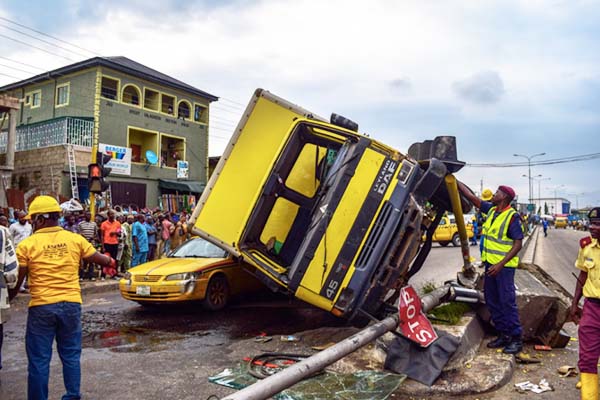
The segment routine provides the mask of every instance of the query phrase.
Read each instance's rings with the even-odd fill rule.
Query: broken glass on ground
[[[375,371],[360,371],[350,374],[342,374],[328,371],[319,375],[302,381],[274,396],[275,400],[315,400],[329,398],[335,392],[337,400],[385,400],[395,391],[406,378],[406,375]],[[246,364],[239,364],[238,366],[226,369],[220,373],[209,378],[210,382],[238,390],[242,389],[258,381],[257,379],[248,374]]]

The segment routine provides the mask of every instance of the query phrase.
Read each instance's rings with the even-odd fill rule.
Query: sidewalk
[[[86,295],[114,291],[118,290],[118,286],[119,282],[118,280],[99,280],[95,281],[82,281],[80,282],[82,296],[85,297]],[[32,296],[28,293],[19,293],[11,302],[11,307],[19,307],[24,305],[26,306],[29,302]]]

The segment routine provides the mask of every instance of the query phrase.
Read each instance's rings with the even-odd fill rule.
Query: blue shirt
[[[148,244],[151,245],[155,245],[157,244],[157,240],[156,236],[157,231],[156,227],[150,224],[146,223],[144,223],[144,227],[146,228],[148,235]],[[151,233],[156,233],[152,236]]]
[[[148,241],[148,236],[147,231],[144,225],[137,220],[133,225],[132,232],[132,236],[137,238],[137,242],[139,247],[139,252],[149,252]],[[135,245],[133,249],[135,253]]]
[[[512,218],[510,222],[508,231],[507,235],[510,239],[515,240],[522,240],[524,237],[521,221],[518,215],[515,213]],[[491,202],[481,201],[481,205],[480,209],[482,213],[487,214],[494,205]],[[492,220],[498,216],[501,212],[496,211],[494,215]]]

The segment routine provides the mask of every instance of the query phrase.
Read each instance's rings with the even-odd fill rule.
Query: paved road
[[[534,263],[540,266],[550,274],[560,284],[569,292],[573,293],[575,286],[575,279],[571,273],[576,271],[574,264],[579,246],[579,240],[590,233],[566,229],[549,229],[547,238],[543,236],[541,229],[534,234],[538,234],[537,247],[535,252]],[[421,287],[424,283],[432,282],[439,285],[448,280],[455,279],[457,273],[462,266],[462,260],[460,248],[451,246],[445,247],[434,244],[430,254],[422,268],[413,278],[410,283],[417,288]],[[471,255],[478,259],[480,259],[479,246],[470,246]]]
[[[536,251],[534,259],[534,263],[538,265],[547,272],[570,293],[574,292],[576,280],[572,273],[578,274],[577,270],[574,265],[578,252],[580,239],[589,235],[589,233],[570,229],[549,229],[547,237],[544,237],[543,232],[539,232]]]
[[[289,334],[324,326],[340,326],[341,322],[328,314],[307,306],[290,305],[288,300],[280,298],[255,299],[251,305],[245,306],[240,303],[220,313],[210,313],[194,307],[147,310],[124,300],[115,292],[88,296],[84,303],[83,384],[85,396],[91,399],[205,399],[211,394],[222,396],[231,391],[207,382],[207,377],[235,363],[243,356],[282,345],[276,335]],[[5,327],[4,368],[0,373],[0,400],[17,400],[25,398],[26,386],[26,360],[23,343],[26,309],[21,305],[13,309],[13,318]],[[568,230],[551,230],[547,238],[539,237],[535,261],[555,277],[568,290],[572,290],[574,279],[571,274],[573,262],[577,253],[577,242],[585,233]],[[434,246],[427,262],[411,283],[417,288],[425,282],[441,283],[454,278],[461,265],[460,248]],[[574,380],[558,380],[553,365],[538,367],[537,376],[547,376],[551,382],[563,384],[553,394],[527,395],[519,398],[574,399],[579,395],[572,387]],[[257,349],[240,349],[235,346],[242,339],[250,338],[263,331],[276,336],[275,340]],[[54,354],[51,372],[50,398],[59,398],[63,391],[59,358]],[[496,399],[512,398],[515,394],[510,383],[498,392],[465,398]],[[576,341],[570,349],[554,352],[557,362],[573,364],[576,360]],[[517,370],[513,382],[533,378],[531,372]]]

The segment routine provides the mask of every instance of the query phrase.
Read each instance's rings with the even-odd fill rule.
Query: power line
[[[1,75],[11,78],[16,79],[22,79],[11,75],[0,72],[0,76]]]
[[[465,165],[469,167],[488,168],[498,168],[517,167],[521,167],[531,165],[531,166],[548,165],[591,160],[600,158],[600,153],[593,153],[590,154],[560,158],[545,160],[535,161],[530,164],[527,162],[503,163],[479,163],[481,164],[469,163]]]
[[[246,106],[246,105],[236,101],[229,99],[225,97],[220,96],[219,98],[220,100],[224,100],[232,103],[243,107],[244,109]]]
[[[10,27],[0,24],[0,27],[7,29],[25,36],[41,42],[58,48],[72,53],[82,57],[87,58],[88,56],[61,46],[29,34]]]
[[[102,55],[98,53],[84,48],[74,44],[61,39],[45,33],[17,22],[0,16],[0,20],[3,20],[10,23],[21,27],[37,33],[46,37],[56,40],[60,42],[79,49],[90,53],[98,56]]]
[[[34,74],[33,72],[27,71],[19,68],[4,64],[0,63],[0,66],[11,69],[22,72],[29,74]]]
[[[0,37],[3,37],[9,40],[31,47],[49,54],[58,57],[66,59],[66,60],[74,62],[75,60],[72,59],[49,51],[31,44],[10,37],[2,34],[0,34]]]
[[[240,112],[245,110],[245,107],[241,107],[228,104],[224,103],[215,102],[214,105],[216,106],[223,107],[226,109],[231,109]]]
[[[47,70],[36,66],[18,61],[2,56],[0,56],[0,58],[11,62],[15,63],[32,68],[37,69],[41,71],[45,71]]]
[[[233,111],[225,109],[223,109],[219,108],[214,105],[212,107],[217,110],[223,112],[225,112],[233,114],[238,115],[242,113],[242,111]]]

